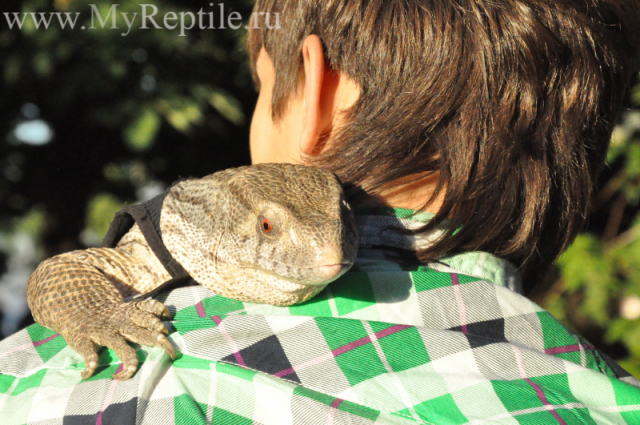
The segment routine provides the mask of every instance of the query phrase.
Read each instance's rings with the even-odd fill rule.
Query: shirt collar
[[[447,227],[447,222],[443,222],[435,229],[424,235],[405,235],[393,229],[402,228],[412,230],[421,227],[433,218],[435,214],[396,208],[378,208],[374,209],[356,209],[356,220],[359,236],[359,251],[356,266],[371,268],[375,262],[388,262],[389,258],[383,247],[413,250],[426,247],[432,244],[442,236]],[[515,266],[507,261],[487,252],[469,252],[444,257],[440,261],[428,264],[427,267],[444,272],[454,272],[476,277],[510,289],[522,294],[522,286],[520,277]]]

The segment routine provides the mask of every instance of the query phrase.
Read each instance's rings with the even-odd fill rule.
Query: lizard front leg
[[[89,378],[96,369],[98,362],[97,350],[100,345],[111,348],[123,363],[123,370],[113,377],[118,380],[126,380],[136,371],[138,363],[136,352],[127,342],[127,340],[144,345],[162,347],[171,358],[175,359],[175,349],[164,335],[169,333],[158,316],[170,319],[170,314],[163,304],[154,300],[128,303],[124,303],[122,295],[105,273],[96,264],[108,262],[113,266],[112,256],[104,255],[108,249],[96,249],[85,251],[77,251],[57,256],[43,262],[30,277],[27,290],[28,303],[36,322],[61,334],[70,346],[81,354],[85,361],[85,369],[82,374],[83,379]],[[126,257],[126,253],[118,253],[117,258]]]

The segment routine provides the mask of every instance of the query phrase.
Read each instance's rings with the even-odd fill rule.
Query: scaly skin
[[[331,172],[315,168],[288,164],[263,164],[223,171],[200,179],[181,182],[172,188],[163,204],[160,225],[165,246],[197,282],[221,295],[243,301],[279,305],[291,305],[309,299],[346,271],[353,263],[357,249],[357,238],[354,219],[338,180]],[[168,332],[161,320],[171,318],[163,304],[154,300],[124,303],[123,297],[147,292],[169,279],[169,275],[152,252],[136,224],[114,248],[89,249],[60,255],[43,262],[29,279],[27,296],[35,321],[62,334],[69,345],[83,356],[85,361],[84,379],[90,377],[97,366],[97,349],[101,346],[112,348],[123,364],[123,370],[113,377],[125,381],[136,371],[138,363],[135,351],[126,341],[163,348],[171,358],[175,359],[175,349],[165,336]],[[265,218],[270,225],[265,231]]]

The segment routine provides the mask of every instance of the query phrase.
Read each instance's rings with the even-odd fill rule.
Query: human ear
[[[335,114],[334,106],[339,80],[338,74],[325,63],[324,50],[321,39],[316,35],[310,35],[304,41],[302,50],[304,66],[304,92],[303,96],[304,104],[303,129],[300,141],[300,151],[303,155],[314,156],[318,154],[323,150],[327,135],[331,130]]]

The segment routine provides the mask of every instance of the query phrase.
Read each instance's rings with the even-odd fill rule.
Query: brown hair
[[[250,32],[248,46],[253,67],[263,46],[274,63],[276,78],[272,102],[274,120],[282,115],[287,101],[298,86],[302,65],[301,46],[307,35],[316,34],[322,39],[328,64],[360,85],[361,96],[347,114],[347,124],[335,134],[329,151],[312,162],[337,173],[342,180],[374,194],[382,187],[400,179],[436,171],[440,182],[432,200],[444,190],[445,202],[434,220],[420,231],[425,232],[446,218],[455,224],[440,241],[416,255],[424,262],[458,251],[483,250],[514,262],[523,271],[527,289],[573,240],[586,221],[596,177],[604,162],[608,144],[639,42],[640,14],[634,0],[257,0],[255,12],[280,13],[280,29],[270,29],[262,23]]]

